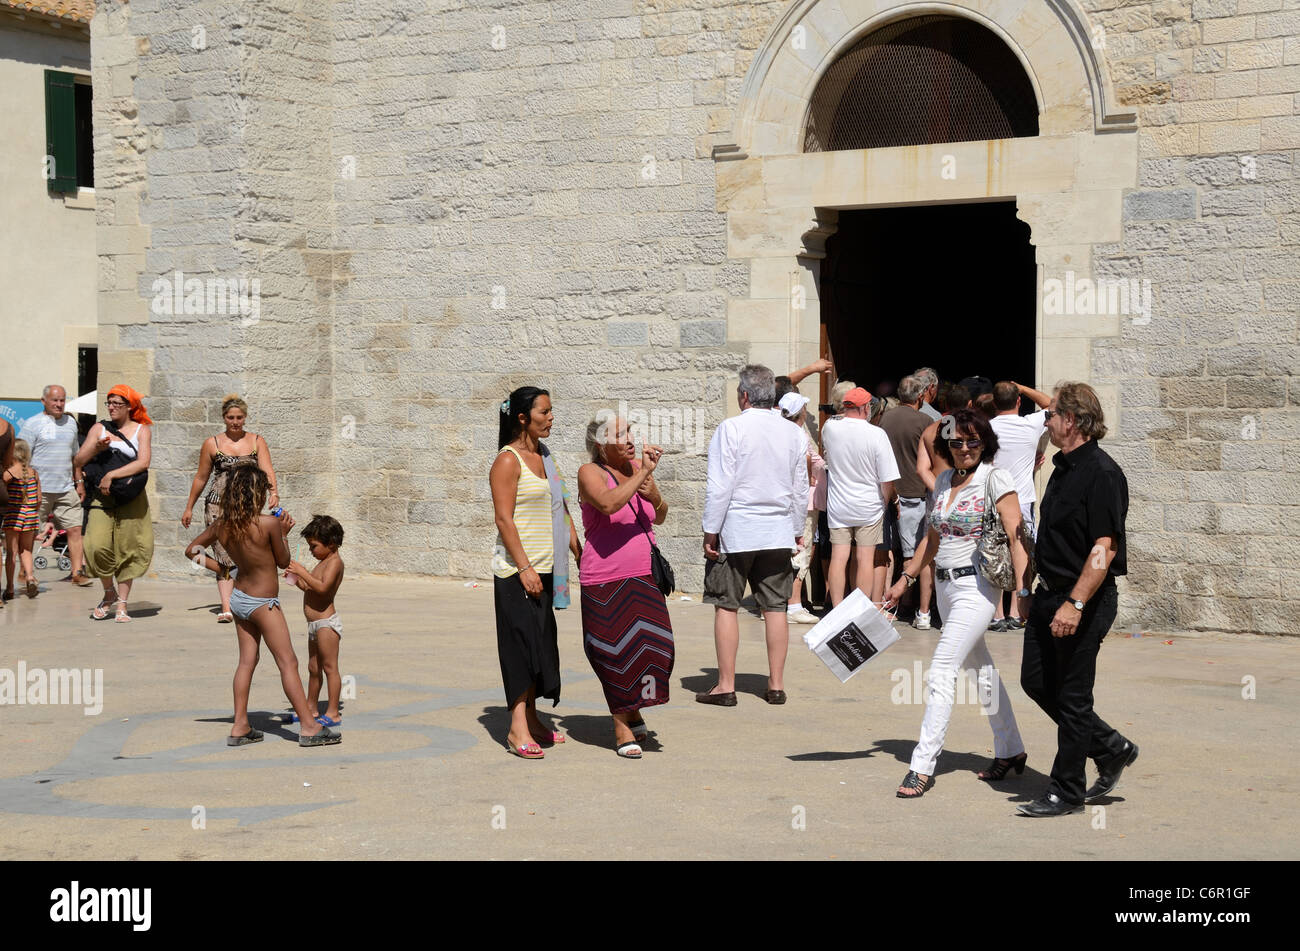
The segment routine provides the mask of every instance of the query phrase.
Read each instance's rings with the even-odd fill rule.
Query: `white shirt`
[[[940,533],[940,542],[934,562],[937,568],[950,568],[973,566],[978,542],[982,534],[982,523],[985,510],[985,491],[987,482],[989,494],[995,502],[1014,488],[1010,473],[982,462],[966,484],[953,495],[951,484],[955,469],[944,470],[936,479],[936,485],[928,504],[928,524]]]
[[[79,447],[79,433],[75,418],[69,414],[63,414],[57,422],[52,415],[42,412],[24,422],[17,437],[29,443],[32,452],[31,465],[40,475],[42,494],[59,494],[73,489],[73,459]]]
[[[777,413],[752,407],[722,422],[714,433],[709,446],[705,502],[702,522],[704,533],[720,533],[720,551],[739,552],[795,548],[795,538],[802,534],[807,508],[809,487],[803,433]]]
[[[884,501],[880,483],[894,482],[900,477],[892,447],[884,430],[864,419],[843,417],[830,420],[823,426],[822,436],[829,479],[827,502],[828,525],[832,528],[856,527],[874,524],[884,516]]]
[[[1046,432],[1044,411],[1040,411],[1024,416],[1006,414],[993,417],[990,424],[998,438],[999,448],[994,459],[994,465],[1007,471],[1012,477],[1022,507],[1036,503],[1036,494],[1034,482],[1034,466],[1039,442]]]

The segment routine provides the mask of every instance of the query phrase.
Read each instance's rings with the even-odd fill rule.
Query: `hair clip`
[[[499,408],[501,413],[508,413],[509,409],[509,399],[507,399],[502,401]]]

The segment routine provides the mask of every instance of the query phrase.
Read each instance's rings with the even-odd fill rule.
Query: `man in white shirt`
[[[44,387],[42,396],[43,412],[27,420],[23,425],[18,437],[28,442],[32,452],[31,464],[40,476],[42,495],[40,522],[43,527],[47,519],[52,519],[57,528],[66,530],[72,572],[69,580],[81,586],[89,586],[94,582],[83,574],[82,511],[81,503],[85,494],[79,467],[74,467],[73,459],[81,443],[75,417],[65,413],[66,391],[58,384]]]
[[[853,545],[858,547],[856,586],[871,596],[874,548],[881,540],[885,506],[894,504],[896,496],[895,482],[900,476],[890,441],[884,430],[870,423],[867,416],[872,397],[864,388],[856,387],[843,397],[844,417],[828,421],[823,428],[822,435],[829,480],[827,511],[831,545],[828,588],[831,605],[839,604],[845,595],[847,566]]]
[[[993,398],[997,413],[989,422],[998,438],[999,448],[994,459],[994,465],[1009,472],[1014,481],[1026,534],[1031,538],[1036,537],[1034,508],[1036,501],[1034,475],[1041,462],[1043,448],[1048,437],[1045,410],[1052,400],[1047,394],[1011,381],[1000,381],[993,387]],[[1022,629],[1027,608],[1013,595],[1011,616],[1002,618],[1002,606],[1000,602],[991,629],[1000,632]],[[1034,401],[1040,410],[1023,417],[1019,415],[1021,395]]]
[[[771,370],[758,364],[742,367],[737,395],[741,414],[722,421],[710,442],[703,525],[706,565],[704,601],[715,606],[715,644],[718,661],[718,683],[710,690],[695,697],[699,703],[735,707],[735,670],[739,639],[738,609],[748,583],[764,616],[770,673],[765,701],[775,704],[786,703],[783,675],[788,645],[787,605],[794,581],[790,554],[802,540],[809,490],[804,439],[800,430],[774,411],[775,380]]]

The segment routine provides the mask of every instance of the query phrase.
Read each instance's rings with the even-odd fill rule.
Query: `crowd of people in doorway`
[[[1110,793],[1139,749],[1097,716],[1091,704],[1097,652],[1117,613],[1116,577],[1126,573],[1127,484],[1121,469],[1097,444],[1107,431],[1099,398],[1086,383],[1063,383],[1051,396],[1019,383],[973,377],[942,387],[935,371],[924,367],[900,380],[895,398],[882,400],[849,380],[836,383],[819,433],[797,384],[808,375],[832,372],[827,360],[781,378],[759,364],[741,368],[736,394],[740,412],[719,424],[710,441],[703,517],[704,601],[713,606],[718,682],[694,698],[702,704],[735,708],[740,609],[748,589],[764,621],[768,664],[766,703],[786,704],[785,670],[790,624],[819,621],[805,600],[814,556],[822,562],[826,585],[823,613],[859,588],[890,618],[913,593],[912,624],[919,630],[941,629],[931,662],[921,734],[897,797],[917,798],[931,790],[961,671],[974,667],[981,683],[980,698],[994,734],[994,759],[978,778],[993,783],[1024,771],[1027,755],[1010,701],[986,646],[986,631],[1024,630],[1021,687],[1057,725],[1058,747],[1047,790],[1018,810],[1030,817],[1064,815]],[[568,489],[545,442],[555,421],[549,392],[521,386],[499,405],[499,452],[489,475],[498,537],[493,562],[498,655],[511,720],[506,749],[524,759],[540,759],[565,737],[544,724],[535,710],[538,697],[559,703],[561,683],[554,609],[569,606],[569,556],[579,572],[584,650],[605,691],[618,756],[638,759],[650,734],[642,711],[666,702],[674,655],[664,569],[652,526],[662,525],[668,506],[653,477],[664,450],[637,442],[626,421],[599,415],[586,428],[591,460],[577,473],[584,546],[570,514]],[[1008,600],[978,569],[977,547],[995,522],[1007,536],[1015,588]],[[1048,442],[1057,449],[1042,505],[1038,508],[1033,478]],[[1096,763],[1097,781],[1086,787],[1086,760]],[[1021,416],[1022,399],[1037,408]]]

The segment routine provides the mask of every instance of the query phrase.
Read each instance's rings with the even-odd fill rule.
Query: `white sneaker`
[[[790,622],[802,624],[816,624],[820,620],[801,606],[795,609],[787,609],[787,615]]]
[[[921,612],[917,611],[912,625],[919,630],[927,630],[931,629],[931,621],[929,612]]]

